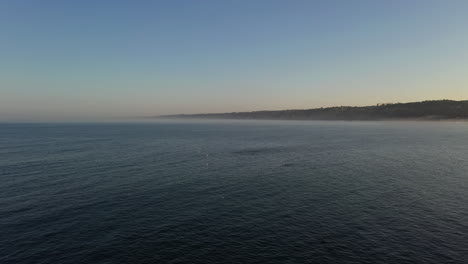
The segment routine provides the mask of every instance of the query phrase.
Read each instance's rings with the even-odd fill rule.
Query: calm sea
[[[439,263],[468,263],[468,123],[442,122],[236,122],[175,122],[108,124],[0,124],[0,264],[118,263]]]

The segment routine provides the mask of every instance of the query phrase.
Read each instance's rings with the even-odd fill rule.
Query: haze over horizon
[[[285,1],[267,0],[219,1],[212,0],[188,1],[16,1],[4,0],[0,5],[0,121],[12,121],[99,120],[111,118],[180,114],[314,108],[341,105],[364,106],[378,103],[407,102],[436,99],[468,100],[468,1],[459,0],[439,1],[434,0],[394,1],[309,1],[301,0]]]

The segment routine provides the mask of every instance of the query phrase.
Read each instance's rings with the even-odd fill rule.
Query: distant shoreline
[[[464,122],[468,121],[468,100],[461,101],[447,100],[436,100],[430,101],[388,104],[380,104],[373,106],[354,107],[352,106],[342,106],[308,109],[283,110],[263,111],[242,112],[220,113],[192,114],[167,115],[147,117],[153,119],[204,119],[259,120],[291,120],[340,121],[459,121]]]

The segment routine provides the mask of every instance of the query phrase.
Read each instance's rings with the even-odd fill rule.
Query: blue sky
[[[239,111],[273,109],[309,108],[338,105],[363,105],[391,102],[401,102],[431,99],[468,99],[468,0],[404,0],[381,1],[243,0],[93,1],[45,1],[0,0],[0,120],[81,120],[161,114]]]

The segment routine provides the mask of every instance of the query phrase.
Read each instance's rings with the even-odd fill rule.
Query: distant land
[[[355,106],[339,106],[322,108],[287,110],[261,111],[221,113],[191,114],[169,115],[151,117],[154,118],[174,118],[197,119],[253,119],[276,120],[399,120],[403,119],[432,120],[468,119],[468,100],[461,101],[447,100],[432,100],[430,101],[404,103],[390,103],[359,107]]]

